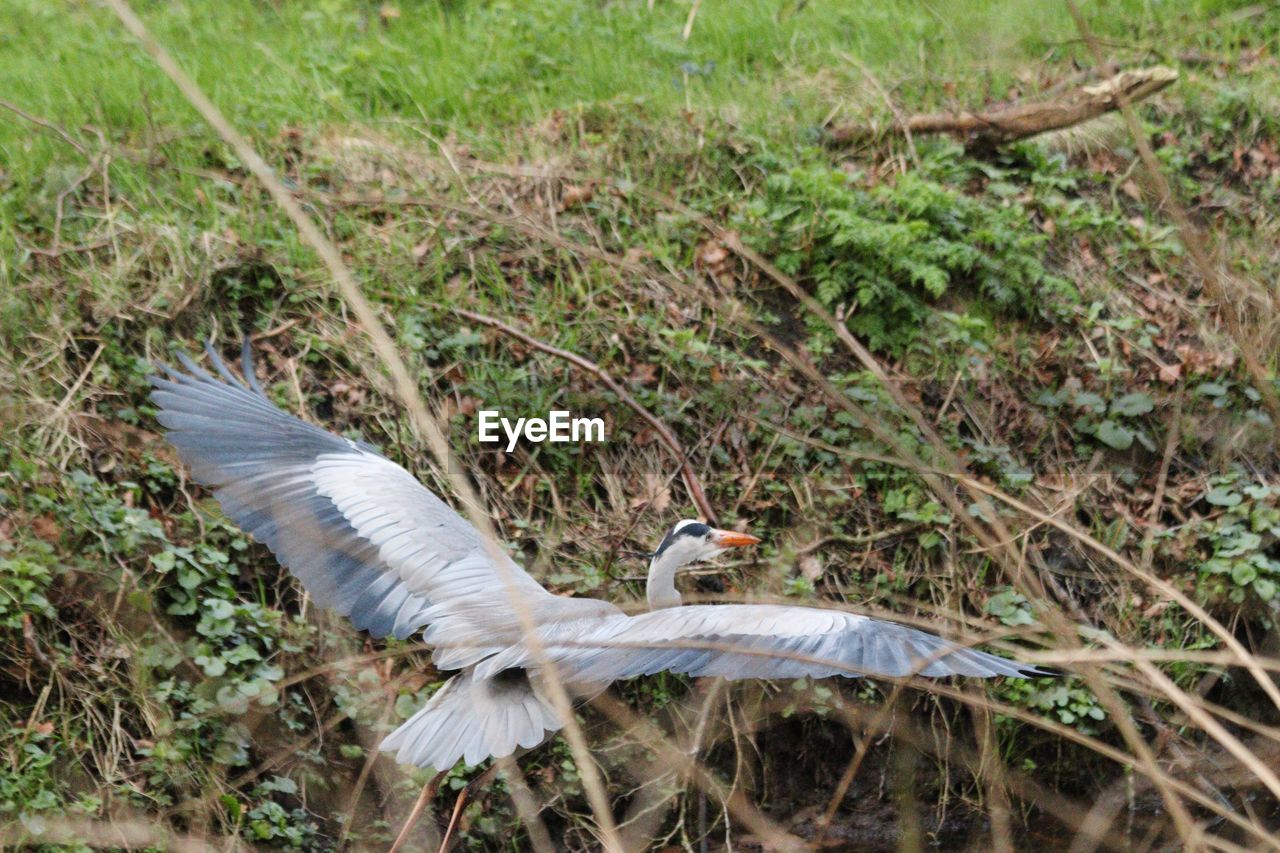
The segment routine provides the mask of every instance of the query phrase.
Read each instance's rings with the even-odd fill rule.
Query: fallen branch
[[[947,133],[961,135],[972,147],[993,147],[1040,134],[1073,126],[1119,108],[1122,103],[1133,103],[1159,92],[1177,80],[1179,72],[1166,66],[1154,66],[1149,68],[1120,72],[1100,82],[1077,87],[1051,99],[1009,106],[982,112],[958,112],[918,114],[893,122],[888,129],[908,137],[913,135]],[[830,129],[829,136],[833,142],[844,143],[875,136],[877,129],[866,125],[847,125]]]
[[[693,503],[709,523],[716,523],[715,514],[680,442],[665,424],[633,398],[620,384],[595,363],[572,352],[549,345],[497,319],[459,308],[450,308],[458,315],[490,327],[517,339],[538,350],[565,360],[596,377],[623,402],[651,426],[676,459]]]

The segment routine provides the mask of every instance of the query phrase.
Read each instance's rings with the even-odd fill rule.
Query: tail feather
[[[563,725],[553,706],[538,691],[521,670],[505,672],[493,679],[475,679],[471,671],[464,672],[449,680],[419,711],[382,741],[379,749],[396,753],[397,762],[442,771],[450,769],[462,758],[469,765],[476,765],[488,758],[509,756],[519,747],[529,748],[541,743],[549,732],[557,731]]]

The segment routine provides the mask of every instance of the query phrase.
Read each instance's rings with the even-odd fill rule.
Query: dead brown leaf
[[[581,186],[571,184],[567,184],[562,192],[559,209],[562,212],[571,208],[591,201],[594,195],[594,187],[589,184]]]
[[[641,385],[651,385],[656,382],[658,373],[658,366],[647,363],[637,363],[634,366],[628,378],[631,381]]]
[[[59,540],[62,532],[60,527],[52,517],[53,516],[45,515],[34,518],[32,522],[32,532],[39,538],[47,542],[53,543]]]

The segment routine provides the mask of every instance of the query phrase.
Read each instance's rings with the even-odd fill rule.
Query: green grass
[[[427,397],[450,411],[453,442],[505,536],[532,571],[559,592],[635,600],[641,566],[608,555],[641,547],[691,507],[647,424],[587,375],[457,319],[451,304],[485,312],[599,363],[680,436],[724,521],[745,521],[767,537],[759,560],[729,566],[706,589],[830,600],[907,616],[963,618],[976,634],[1017,630],[1052,649],[1040,602],[1012,582],[959,513],[840,403],[851,401],[914,457],[940,465],[940,456],[828,328],[752,266],[724,254],[698,223],[645,192],[671,195],[728,228],[789,273],[871,347],[972,473],[1140,561],[1166,440],[1178,428],[1149,564],[1265,650],[1280,579],[1273,428],[1163,210],[1148,194],[1125,133],[1102,121],[1075,139],[1040,140],[977,157],[950,140],[877,138],[848,149],[823,143],[823,121],[889,121],[891,113],[868,71],[903,111],[975,106],[1039,92],[1092,61],[1058,3],[703,2],[685,42],[688,2],[402,3],[384,22],[376,2],[139,3],[148,25],[318,216],[378,305]],[[158,437],[145,381],[153,365],[216,335],[229,353],[243,328],[272,333],[258,345],[269,394],[280,406],[381,446],[439,492],[448,493],[317,262],[276,207],[107,13],[95,4],[0,1],[0,98],[65,130],[84,151],[0,107],[0,335],[0,528],[0,826],[130,816],[167,829],[278,847],[331,848],[354,805],[353,844],[386,848],[425,780],[379,762],[360,798],[351,801],[374,735],[413,711],[438,680],[424,656],[326,670],[283,688],[285,678],[373,649],[338,619],[314,612],[269,555],[226,524]],[[1209,24],[1236,4],[1120,1],[1085,5],[1112,59],[1177,64],[1183,79],[1139,112],[1166,170],[1219,254],[1262,299],[1279,269],[1273,229],[1280,216],[1275,12]],[[718,730],[704,758],[783,822],[825,806],[854,749],[837,711],[874,715],[892,690],[867,682],[735,691],[737,712],[763,707],[755,744]],[[1136,646],[1217,649],[1206,628],[1073,540],[1010,512],[1004,519],[1093,626]],[[1086,808],[1129,772],[1082,746],[997,716],[998,756]],[[476,403],[606,415],[611,442],[588,449],[545,444],[500,456],[473,441]],[[949,751],[918,775],[919,820],[943,845],[982,844],[986,781]],[[992,686],[990,698],[1126,749],[1107,710],[1081,678]],[[881,791],[907,747],[875,738],[836,823],[857,844],[910,820]],[[582,786],[562,741],[522,758],[555,837],[585,847]],[[1129,667],[1113,667],[1147,739],[1214,762],[1213,745]],[[1169,677],[1259,724],[1278,720],[1248,676],[1188,659],[1168,662]],[[589,732],[618,797],[647,779],[653,756],[588,713]],[[702,698],[670,674],[619,686],[622,697],[680,731]],[[504,787],[492,785],[468,809],[467,844],[493,848],[519,827]],[[972,745],[972,717],[964,705],[920,694],[904,720]],[[746,321],[802,350],[827,377],[836,397],[787,366]],[[658,831],[694,849],[698,794],[683,789]],[[1162,832],[1160,805],[1137,784],[1133,833]],[[1246,323],[1270,363],[1276,331],[1263,319]],[[1255,806],[1249,789],[1224,785],[1217,802]],[[1032,826],[1054,808],[1017,794]],[[709,802],[709,832],[722,839],[718,804]],[[454,791],[475,773],[458,767],[444,787]]]
[[[803,3],[750,1],[701,8],[687,42],[681,38],[689,4],[658,1],[650,12],[643,2],[473,3],[402,3],[397,17],[381,21],[376,2],[271,3],[260,0],[229,0],[223,3],[144,3],[137,9],[210,96],[241,126],[268,137],[284,127],[356,123],[409,124],[420,132],[459,133],[464,140],[499,141],[507,129],[541,121],[554,111],[634,103],[667,118],[683,110],[725,112],[747,133],[779,137],[819,123],[834,107],[868,102],[868,84],[850,57],[898,81],[912,101],[939,99],[944,83],[1000,97],[1021,64],[1047,54],[1075,55],[1074,28],[1067,13],[1039,0],[969,0],[943,8],[924,2],[853,4],[824,0]],[[0,87],[28,110],[73,129],[87,123],[136,142],[152,133],[193,131],[198,118],[141,53],[132,48],[109,13],[94,4],[58,4],[5,0],[0,43]],[[1091,11],[1102,32],[1148,37],[1185,16],[1201,17],[1225,3],[1169,4],[1125,0]],[[0,124],[0,149],[14,178],[29,179],[66,152],[24,124]]]
[[[663,111],[740,104],[749,111],[751,123],[766,122],[779,76],[826,71],[847,85],[859,77],[841,57],[846,52],[875,67],[946,77],[967,71],[973,62],[1008,61],[1010,48],[1030,54],[1073,34],[1066,15],[1047,21],[1029,13],[1040,3],[967,2],[945,15],[924,3],[893,3],[867,9],[834,2],[795,4],[752,1],[702,9],[686,42],[680,35],[689,5],[660,1],[651,12],[642,3],[405,3],[397,17],[381,21],[376,3],[269,3],[234,0],[221,4],[157,3],[138,5],[157,37],[172,48],[207,91],[241,121],[275,123],[405,120],[449,127],[499,127],[528,122],[559,108],[639,99]],[[112,127],[143,131],[148,119],[164,128],[191,120],[194,115],[139,54],[123,49],[120,31],[107,13],[87,3],[69,10],[40,3],[9,2],[4,44],[6,92],[24,91],[30,108],[63,123],[98,119]]]

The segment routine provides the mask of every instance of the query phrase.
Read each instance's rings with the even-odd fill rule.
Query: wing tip
[[[153,370],[147,378],[154,388],[163,387],[162,383],[190,384],[197,383],[228,385],[236,389],[249,392],[266,399],[266,395],[255,373],[252,352],[252,336],[246,331],[240,353],[240,366],[244,375],[243,379],[236,377],[214,347],[212,338],[203,344],[203,350],[216,373],[216,377],[198,365],[186,350],[176,350],[174,355],[181,369],[164,362],[151,362]]]
[[[1034,678],[1042,678],[1046,677],[1059,678],[1066,676],[1066,672],[1059,668],[1041,665],[1026,664],[1020,663],[1015,661],[1017,672],[1017,677]]]

